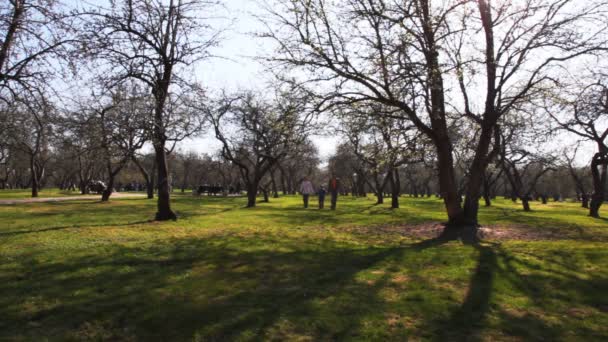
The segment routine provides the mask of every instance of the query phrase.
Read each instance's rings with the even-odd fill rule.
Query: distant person
[[[332,175],[331,179],[329,180],[328,189],[329,192],[331,196],[331,210],[335,210],[336,208],[337,200],[339,192],[340,186],[340,179]]]
[[[300,192],[303,196],[304,206],[304,208],[308,208],[309,198],[310,194],[314,194],[315,193],[313,185],[307,177],[304,177],[300,187]]]
[[[323,209],[324,208],[324,204],[325,198],[327,192],[324,186],[321,186],[321,187],[318,192],[318,197],[319,209]]]

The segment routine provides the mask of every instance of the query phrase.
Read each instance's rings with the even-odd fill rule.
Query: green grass
[[[31,189],[12,189],[8,190],[0,190],[0,200],[26,199],[31,198]],[[80,196],[80,192],[76,191],[60,190],[56,188],[45,188],[39,191],[39,197],[42,198],[60,197],[73,196]]]
[[[457,241],[436,245],[413,239],[397,230],[379,229],[387,225],[416,224],[446,220],[440,200],[402,198],[402,209],[392,210],[386,205],[375,206],[371,199],[341,198],[337,212],[300,209],[300,198],[286,197],[246,210],[244,198],[194,198],[176,195],[174,206],[181,218],[176,222],[157,223],[148,221],[155,213],[155,202],[145,199],[116,200],[106,203],[85,200],[0,206],[0,340],[168,340],[172,341],[327,340],[532,340],[599,341],[608,339],[608,221],[589,218],[576,203],[532,204],[534,212],[524,213],[519,206],[499,199],[493,208],[482,208],[480,218],[482,223],[553,232],[554,239],[537,241],[486,241],[478,245],[463,245]]]

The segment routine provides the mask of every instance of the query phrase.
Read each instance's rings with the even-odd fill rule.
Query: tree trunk
[[[158,221],[173,220],[177,219],[177,217],[171,209],[170,200],[170,188],[168,176],[169,176],[168,163],[167,163],[165,147],[164,148],[164,142],[155,146],[158,182],[158,194],[157,211],[155,219]]]
[[[593,182],[594,191],[591,197],[590,208],[590,216],[592,217],[599,218],[599,210],[604,200],[604,190],[606,179],[607,165],[603,159],[603,155],[600,151],[594,155],[592,160],[591,167]],[[601,166],[601,172],[599,169]]]
[[[279,198],[279,195],[277,185],[276,183],[274,171],[271,171],[271,183],[273,195],[273,198]]]
[[[383,204],[384,202],[384,196],[382,191],[377,191],[376,194],[377,200],[376,204]]]
[[[527,212],[531,211],[529,203],[529,198],[528,196],[524,196],[520,199],[522,200],[523,210]]]
[[[400,188],[401,186],[400,181],[399,174],[397,170],[396,170],[391,174],[390,178],[391,186],[391,208],[395,209],[399,208],[399,204]]]
[[[463,211],[460,202],[460,197],[458,193],[453,164],[453,158],[450,144],[448,138],[444,139],[444,143],[437,147],[438,153],[439,185],[440,193],[445,205],[448,217],[448,225],[453,226],[463,225],[464,221]]]
[[[258,187],[257,183],[255,184],[254,185],[253,183],[248,185],[247,190],[247,200],[248,198],[247,206],[248,208],[252,208],[256,206],[256,200]]]
[[[485,204],[486,207],[490,207],[492,203],[491,202],[490,186],[489,182],[486,177],[484,177],[483,186],[483,196]]]
[[[30,159],[31,180],[31,189],[32,187],[31,197],[35,198],[39,196],[38,191],[39,193],[39,184],[38,173],[36,170],[35,156],[31,156]]]
[[[491,197],[489,196],[490,195],[484,192],[484,197],[483,195],[485,207],[491,207],[492,203],[491,201]]]
[[[587,194],[583,194],[581,197],[582,207],[583,208],[589,209],[589,198]]]
[[[265,188],[262,190],[263,196],[263,202],[265,203],[269,203],[269,192],[267,188]]]
[[[481,188],[484,183],[487,165],[489,148],[492,140],[493,125],[484,121],[475,153],[475,157],[469,170],[469,175],[467,185],[464,208],[464,214],[466,222],[473,224],[477,224],[478,220],[479,202],[481,192]],[[484,185],[484,199],[485,197],[485,191],[490,192]],[[486,205],[490,202],[486,201]]]
[[[105,202],[109,201],[110,196],[111,196],[114,185],[114,179],[115,179],[114,175],[110,174],[108,182],[107,187],[102,193],[102,197],[100,201]]]

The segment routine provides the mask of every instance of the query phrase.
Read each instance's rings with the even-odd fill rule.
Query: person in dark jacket
[[[318,191],[318,197],[319,209],[323,209],[324,208],[324,204],[325,198],[327,192],[324,186],[321,186],[319,190]]]
[[[336,208],[338,196],[340,188],[340,180],[334,175],[333,174],[329,181],[328,188],[328,190],[331,196],[331,210],[335,210]]]

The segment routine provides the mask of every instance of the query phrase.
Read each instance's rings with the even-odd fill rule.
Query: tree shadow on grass
[[[88,326],[97,324],[110,339],[126,337],[130,334],[144,340],[188,340],[197,335],[212,340],[231,340],[238,337],[263,339],[266,333],[294,336],[300,332],[280,325],[286,319],[304,327],[309,317],[326,316],[328,323],[317,317],[306,333],[329,338],[341,338],[357,331],[360,317],[352,311],[365,313],[382,305],[375,297],[375,289],[382,287],[383,281],[372,287],[352,280],[357,273],[399,253],[401,249],[327,250],[307,250],[284,253],[263,250],[244,252],[238,241],[219,243],[203,240],[180,240],[168,247],[151,248],[147,250],[122,248],[102,257],[85,255],[71,258],[66,262],[44,264],[21,262],[22,267],[9,276],[2,279],[0,304],[5,310],[0,325],[0,338],[46,336],[59,339],[84,337],[71,335],[71,331],[84,334]],[[28,299],[35,302],[31,313],[21,310]]]
[[[589,279],[582,279],[575,273],[581,268],[579,264],[548,261],[558,265],[559,270],[541,264],[531,263],[510,253],[498,243],[480,241],[471,243],[478,253],[477,265],[471,277],[465,298],[461,305],[452,311],[449,318],[436,320],[430,325],[429,329],[441,328],[433,339],[437,341],[483,341],[488,339],[484,333],[499,326],[500,336],[523,338],[527,340],[558,340],[567,335],[585,340],[608,338],[608,328],[601,331],[583,324],[574,317],[565,318],[563,313],[555,312],[557,300],[565,311],[571,306],[583,306],[601,308],[608,308],[608,301],[602,294],[608,283],[608,279],[605,274],[600,274]],[[493,292],[501,286],[495,284],[497,277],[516,290],[518,294],[527,297],[532,304],[530,308],[524,309],[520,312],[515,312],[493,297]],[[447,241],[439,238],[425,241],[419,244],[422,248],[435,247]],[[552,315],[558,315],[565,322],[558,324],[545,319],[539,312],[547,312]],[[490,323],[488,316],[492,316],[494,322]]]
[[[499,245],[483,242],[470,244],[477,252],[476,265],[472,270],[464,300],[450,297],[453,293],[423,274],[428,267],[446,267],[446,271],[454,271],[448,263],[461,262],[457,257],[470,248],[451,243],[449,239],[432,239],[409,245],[383,248],[324,244],[311,240],[278,240],[274,237],[260,237],[255,240],[230,236],[219,239],[181,238],[132,247],[116,246],[98,250],[88,250],[42,263],[27,255],[0,268],[0,308],[0,339],[75,339],[202,340],[291,340],[295,339],[332,340],[405,340],[411,336],[443,341],[481,340],[487,328],[497,320],[502,334],[526,339],[555,338],[566,331],[567,327],[551,325],[530,313],[516,315],[504,308],[494,295],[498,278],[513,285],[517,294],[531,298],[537,310],[550,308],[551,297],[562,293],[544,293],[547,286],[570,288],[577,293],[576,304],[594,303],[600,290],[594,288],[607,283],[601,275],[583,283],[569,273],[577,264],[560,265],[564,272],[561,279],[545,274],[535,265],[511,254]],[[412,316],[421,321],[420,327],[399,327],[392,324],[395,314]],[[581,336],[591,336],[592,330],[581,325],[578,329]],[[361,278],[361,274],[374,274],[373,270],[382,270],[374,279]],[[412,283],[395,278],[395,274],[409,277]],[[433,261],[444,257],[448,266]]]
[[[94,224],[90,225],[86,224],[76,224],[72,225],[35,229],[21,230],[2,232],[0,230],[0,237],[9,237],[21,235],[26,234],[43,233],[47,232],[58,231],[69,229],[89,229],[103,227],[108,227],[108,224]],[[125,227],[130,226],[141,225],[153,222],[152,220],[148,220],[144,221],[138,221],[121,224],[112,224],[111,227]]]

